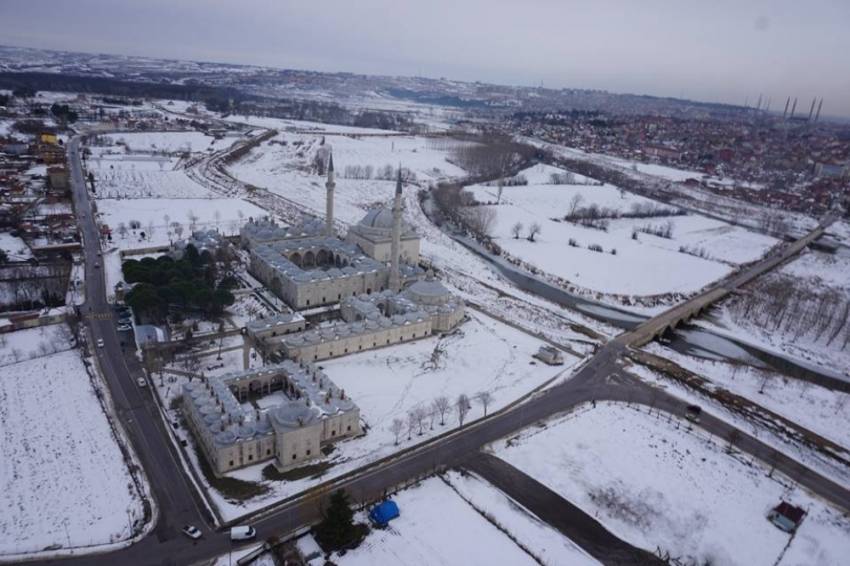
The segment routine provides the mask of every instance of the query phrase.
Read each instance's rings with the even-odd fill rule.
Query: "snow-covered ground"
[[[418,485],[395,494],[392,498],[399,507],[400,514],[385,530],[373,530],[360,546],[342,556],[335,554],[330,559],[341,566],[367,566],[390,563],[401,566],[434,566],[473,565],[490,566],[495,564],[530,565],[538,564],[535,559],[476,511],[439,478],[430,478]],[[357,519],[366,520],[361,513]]]
[[[569,539],[538,518],[499,490],[474,474],[463,474],[453,471],[445,473],[445,479],[466,502],[485,515],[493,522],[506,531],[544,565],[568,565],[575,566],[600,564]]]
[[[109,226],[112,231],[112,245],[125,249],[167,245],[169,241],[178,239],[171,226],[175,221],[182,225],[184,238],[191,234],[193,222],[190,217],[196,217],[194,224],[195,230],[217,229],[228,235],[237,233],[242,223],[250,217],[266,216],[265,211],[245,201],[238,199],[196,199],[150,198],[148,199],[105,199],[97,201],[100,222]],[[141,227],[131,231],[130,226],[131,221],[138,221]],[[128,228],[124,238],[119,231],[122,223]],[[141,239],[141,232],[145,233],[145,240]]]
[[[186,174],[184,170],[175,168],[176,160],[172,158],[158,157],[113,155],[89,160],[89,170],[95,174],[96,196],[100,198],[135,198],[139,199],[158,198],[213,198],[213,193],[197,183]]]
[[[108,134],[104,136],[110,139],[113,143],[125,145],[132,152],[160,152],[164,153],[183,152],[191,153],[212,151],[225,148],[232,144],[235,138],[226,136],[219,140],[200,131],[189,131],[187,132],[140,132]]]
[[[27,260],[32,257],[32,252],[26,244],[21,238],[14,236],[10,233],[6,232],[0,232],[0,250],[5,252],[9,261],[22,261]]]
[[[408,441],[406,428],[396,445],[390,426],[395,418],[407,423],[409,411],[417,407],[429,408],[437,396],[446,396],[452,405],[462,392],[469,397],[473,405],[466,422],[483,416],[483,406],[474,398],[479,391],[489,391],[493,397],[487,412],[497,410],[547,382],[574,365],[578,360],[567,355],[565,367],[549,367],[531,358],[541,344],[539,340],[474,311],[456,333],[351,355],[321,363],[325,372],[360,407],[362,424],[369,429],[364,436],[339,442],[327,461],[333,466],[320,478],[308,478],[292,481],[270,482],[263,479],[262,472],[268,461],[227,474],[243,480],[265,483],[272,490],[265,495],[246,502],[228,501],[222,494],[210,488],[211,497],[226,521],[250,511],[267,506],[282,498],[302,491],[317,483],[359,467],[458,426],[457,417],[453,406],[445,415],[445,424],[441,426],[439,414],[425,418],[421,436],[417,426]],[[154,380],[167,408],[186,378],[171,375],[161,384],[158,378]],[[242,353],[235,349],[229,358],[230,366],[206,374],[241,369]],[[201,364],[216,363],[210,357]],[[184,438],[187,432],[182,429],[177,433]]]
[[[850,417],[850,395],[821,387],[806,381],[793,379],[772,371],[741,365],[683,355],[654,343],[645,347],[648,351],[669,359],[720,387],[742,396],[850,450],[850,428],[836,425],[837,422],[846,422]]]
[[[0,368],[0,450],[4,463],[0,472],[0,554],[32,553],[51,547],[91,547],[125,540],[132,535],[131,524],[143,517],[141,502],[78,352],[71,350],[39,357]],[[34,335],[28,330],[27,341],[33,341]]]
[[[716,320],[701,323],[709,327],[720,327],[721,331],[737,336],[748,342],[753,342],[840,374],[850,376],[850,273],[850,252],[843,248],[835,254],[808,251],[775,272],[765,275],[746,287],[745,293],[734,296],[722,302]]]
[[[769,478],[767,468],[745,456],[727,454],[725,441],[688,428],[681,420],[645,413],[646,409],[602,402],[594,409],[586,407],[549,422],[547,427],[528,429],[510,440],[492,446],[496,454],[548,486],[601,521],[613,533],[631,543],[652,551],[659,547],[685,560],[730,565],[774,565],[790,537],[767,521],[767,512],[784,499],[809,511],[800,533],[806,536],[793,540],[786,564],[800,564],[799,557],[808,555],[808,565],[841,565],[850,553],[850,521],[776,472]]]
[[[3,366],[49,354],[64,351],[74,347],[71,330],[64,324],[55,324],[0,334],[0,366]]]
[[[669,293],[691,293],[729,273],[735,265],[758,259],[776,243],[774,239],[698,215],[632,219],[624,218],[611,220],[606,231],[582,226],[563,220],[573,199],[580,195],[580,207],[596,206],[628,214],[636,206],[655,206],[675,210],[656,202],[622,191],[611,185],[564,184],[552,185],[547,177],[557,169],[550,167],[541,173],[536,166],[523,173],[529,180],[530,185],[504,187],[500,205],[485,205],[497,214],[492,234],[499,245],[510,254],[578,286],[608,294],[648,296]],[[479,202],[497,203],[497,187],[474,186],[469,188]],[[672,239],[639,232],[633,239],[633,233],[645,226],[660,226],[672,222]],[[543,229],[533,243],[526,238],[528,228],[537,221]],[[683,247],[693,251],[705,249],[706,258],[679,251]],[[524,225],[519,239],[513,236],[512,228],[517,223]],[[587,248],[594,243],[604,248],[600,254]],[[570,240],[575,240],[577,247],[569,246]]]

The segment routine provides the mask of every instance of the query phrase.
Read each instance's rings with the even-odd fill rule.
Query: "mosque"
[[[295,226],[281,226],[271,220],[250,220],[240,231],[240,243],[250,253],[249,272],[290,306],[294,311],[248,322],[245,329],[245,370],[188,384],[183,387],[184,412],[201,449],[216,475],[269,460],[282,472],[320,457],[323,445],[361,434],[359,407],[312,362],[422,338],[454,329],[465,318],[464,302],[450,293],[433,275],[419,267],[420,240],[414,229],[402,220],[402,179],[398,176],[392,208],[371,209],[342,241],[333,230],[334,171],[332,155],[328,164],[326,217],[324,222],[310,217]],[[284,359],[280,364],[248,370],[248,352],[254,345],[264,352],[278,352]],[[280,403],[262,410],[247,408],[253,398],[270,395],[283,396]],[[317,306],[339,311],[337,319],[308,324]]]
[[[337,238],[333,228],[334,200],[335,188],[333,158],[331,154],[328,167],[325,223],[311,218],[294,227],[284,227],[267,220],[249,221],[241,231],[241,242],[250,252],[249,272],[296,311],[338,304],[342,320],[309,329],[302,325],[274,323],[275,328],[287,330],[267,332],[269,325],[249,324],[248,333],[263,343],[265,350],[279,351],[287,358],[305,362],[312,362],[378,347],[427,337],[436,332],[449,332],[464,319],[464,302],[452,295],[435,277],[418,266],[420,255],[420,237],[403,218],[401,174],[397,179],[392,207],[383,207],[370,210],[359,223],[350,228],[344,240]]]

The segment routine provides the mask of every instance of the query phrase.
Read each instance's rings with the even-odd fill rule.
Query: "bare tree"
[[[436,412],[440,413],[440,424],[441,426],[445,425],[445,415],[448,410],[450,406],[449,399],[445,396],[439,396],[433,400],[433,406]]]
[[[175,222],[172,224],[173,230],[178,239],[180,239],[181,238],[184,231],[183,225],[179,222]]]
[[[128,232],[128,228],[124,222],[120,222],[117,227],[118,234],[120,235],[122,239],[126,238]]]
[[[492,394],[488,391],[482,391],[476,394],[476,400],[482,405],[485,417],[487,416],[488,406],[492,402],[493,398]]]
[[[491,234],[497,216],[495,210],[486,206],[471,206],[464,209],[463,217],[469,229],[479,236],[486,237]]]
[[[148,222],[147,229],[147,238],[149,241],[152,237],[154,233],[155,226],[154,225],[153,220],[152,220]]]
[[[407,417],[407,440],[411,440],[414,429],[415,430],[417,423],[417,415],[416,408],[408,410]]]
[[[528,238],[527,236],[528,241],[533,242],[535,241],[535,236],[541,233],[542,229],[541,225],[535,221],[530,225],[528,232]]]
[[[428,414],[427,410],[421,405],[414,408],[413,411],[418,429],[418,435],[422,436],[423,432],[423,424]]]
[[[519,239],[521,233],[523,229],[523,225],[522,223],[518,221],[512,226],[511,231],[514,237],[514,239]]]
[[[214,213],[214,217],[217,231],[220,227],[221,219],[222,216],[220,211],[219,210],[215,210]]]
[[[501,203],[501,200],[504,188],[502,179],[499,179],[497,187],[497,205]]]
[[[583,201],[583,197],[581,193],[576,193],[572,198],[569,203],[568,214],[566,215],[570,217],[574,216]]]
[[[469,400],[466,394],[460,394],[455,404],[457,413],[458,422],[460,427],[462,427],[466,417],[471,407]]]
[[[390,426],[390,430],[394,437],[394,441],[395,445],[398,445],[400,436],[404,429],[404,421],[398,418],[394,418]]]

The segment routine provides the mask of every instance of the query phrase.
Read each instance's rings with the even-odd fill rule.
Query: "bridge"
[[[711,306],[763,274],[776,268],[796,255],[823,236],[826,230],[837,218],[831,212],[812,230],[804,236],[779,250],[774,250],[766,257],[745,268],[741,271],[714,285],[689,300],[650,319],[633,330],[616,338],[617,341],[626,346],[639,347],[673,330],[680,324],[685,323],[702,314]]]

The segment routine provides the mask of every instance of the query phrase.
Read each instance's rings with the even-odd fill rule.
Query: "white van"
[[[256,533],[253,527],[249,526],[237,526],[230,529],[230,535],[231,541],[241,541],[250,540],[256,537]]]

